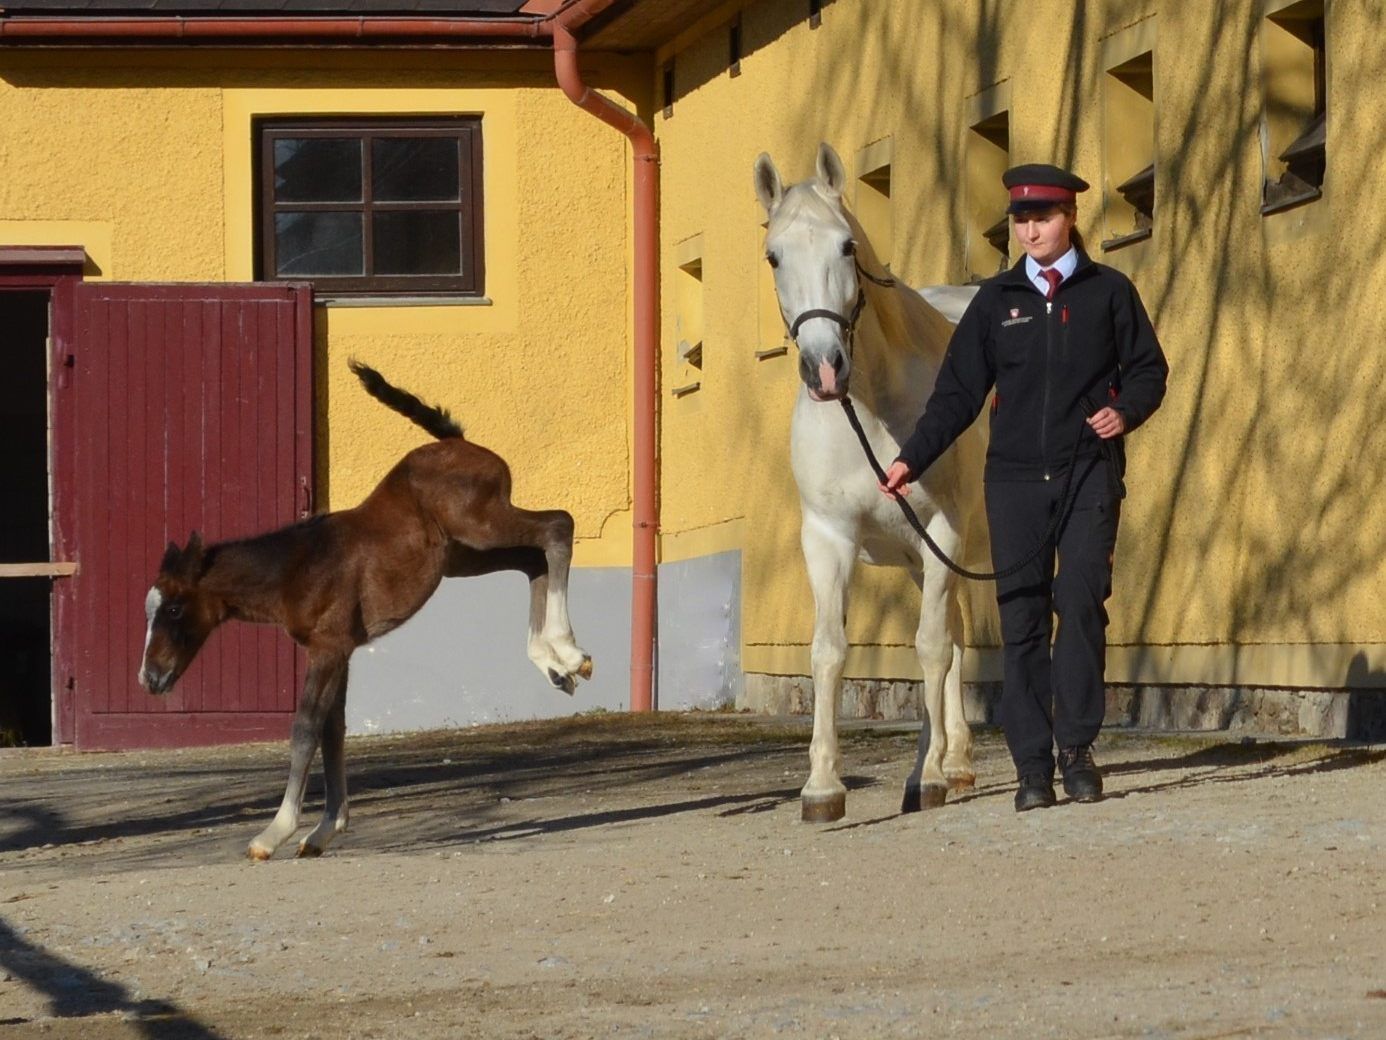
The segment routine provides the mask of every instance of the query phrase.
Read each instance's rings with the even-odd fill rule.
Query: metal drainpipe
[[[553,28],[555,71],[560,86],[572,102],[627,135],[634,153],[634,453],[633,563],[630,710],[643,713],[654,708],[654,651],[657,583],[656,544],[658,530],[656,449],[657,323],[657,219],[658,149],[650,129],[635,115],[584,85],[578,66],[578,45],[572,31],[609,4],[612,0],[583,0],[558,15]]]

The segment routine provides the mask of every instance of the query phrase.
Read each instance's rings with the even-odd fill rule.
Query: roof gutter
[[[633,376],[634,446],[633,533],[630,690],[630,711],[653,711],[657,589],[656,543],[658,534],[656,440],[658,313],[658,149],[651,131],[637,116],[589,88],[581,79],[576,31],[616,0],[573,0],[553,16],[553,48],[556,77],[561,88],[572,102],[628,137],[634,154],[633,244],[634,248],[634,369]]]
[[[189,43],[276,45],[312,43],[419,42],[432,45],[461,44],[483,37],[491,47],[506,39],[518,46],[547,44],[553,28],[548,17],[479,19],[471,18],[339,16],[317,17],[289,17],[152,15],[137,17],[60,17],[4,14],[0,9],[0,42],[44,46],[89,46]]]

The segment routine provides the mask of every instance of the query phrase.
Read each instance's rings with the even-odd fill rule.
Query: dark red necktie
[[[1043,269],[1040,273],[1047,280],[1049,288],[1046,297],[1046,301],[1052,301],[1059,285],[1063,279],[1063,274],[1053,267],[1048,269]]]

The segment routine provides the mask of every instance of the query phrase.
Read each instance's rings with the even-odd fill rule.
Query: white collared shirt
[[[1044,296],[1048,294],[1048,283],[1041,273],[1042,268],[1036,261],[1027,254],[1025,261],[1026,274],[1029,279]],[[1059,270],[1065,281],[1071,277],[1076,269],[1078,258],[1076,247],[1071,246],[1069,250],[1052,265],[1053,269]]]

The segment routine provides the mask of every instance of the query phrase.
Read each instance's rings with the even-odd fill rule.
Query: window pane
[[[282,202],[357,202],[362,201],[361,142],[357,139],[302,138],[280,138],[274,140],[275,201]]]
[[[460,223],[457,211],[426,211],[413,210],[406,212],[376,212],[373,217],[374,270],[377,275],[454,275],[461,274]]]
[[[457,138],[377,138],[372,143],[372,174],[374,199],[384,201],[457,201],[459,197],[459,146]]]
[[[360,275],[364,273],[363,252],[363,221],[360,213],[278,213],[275,219],[276,277],[325,275]]]

